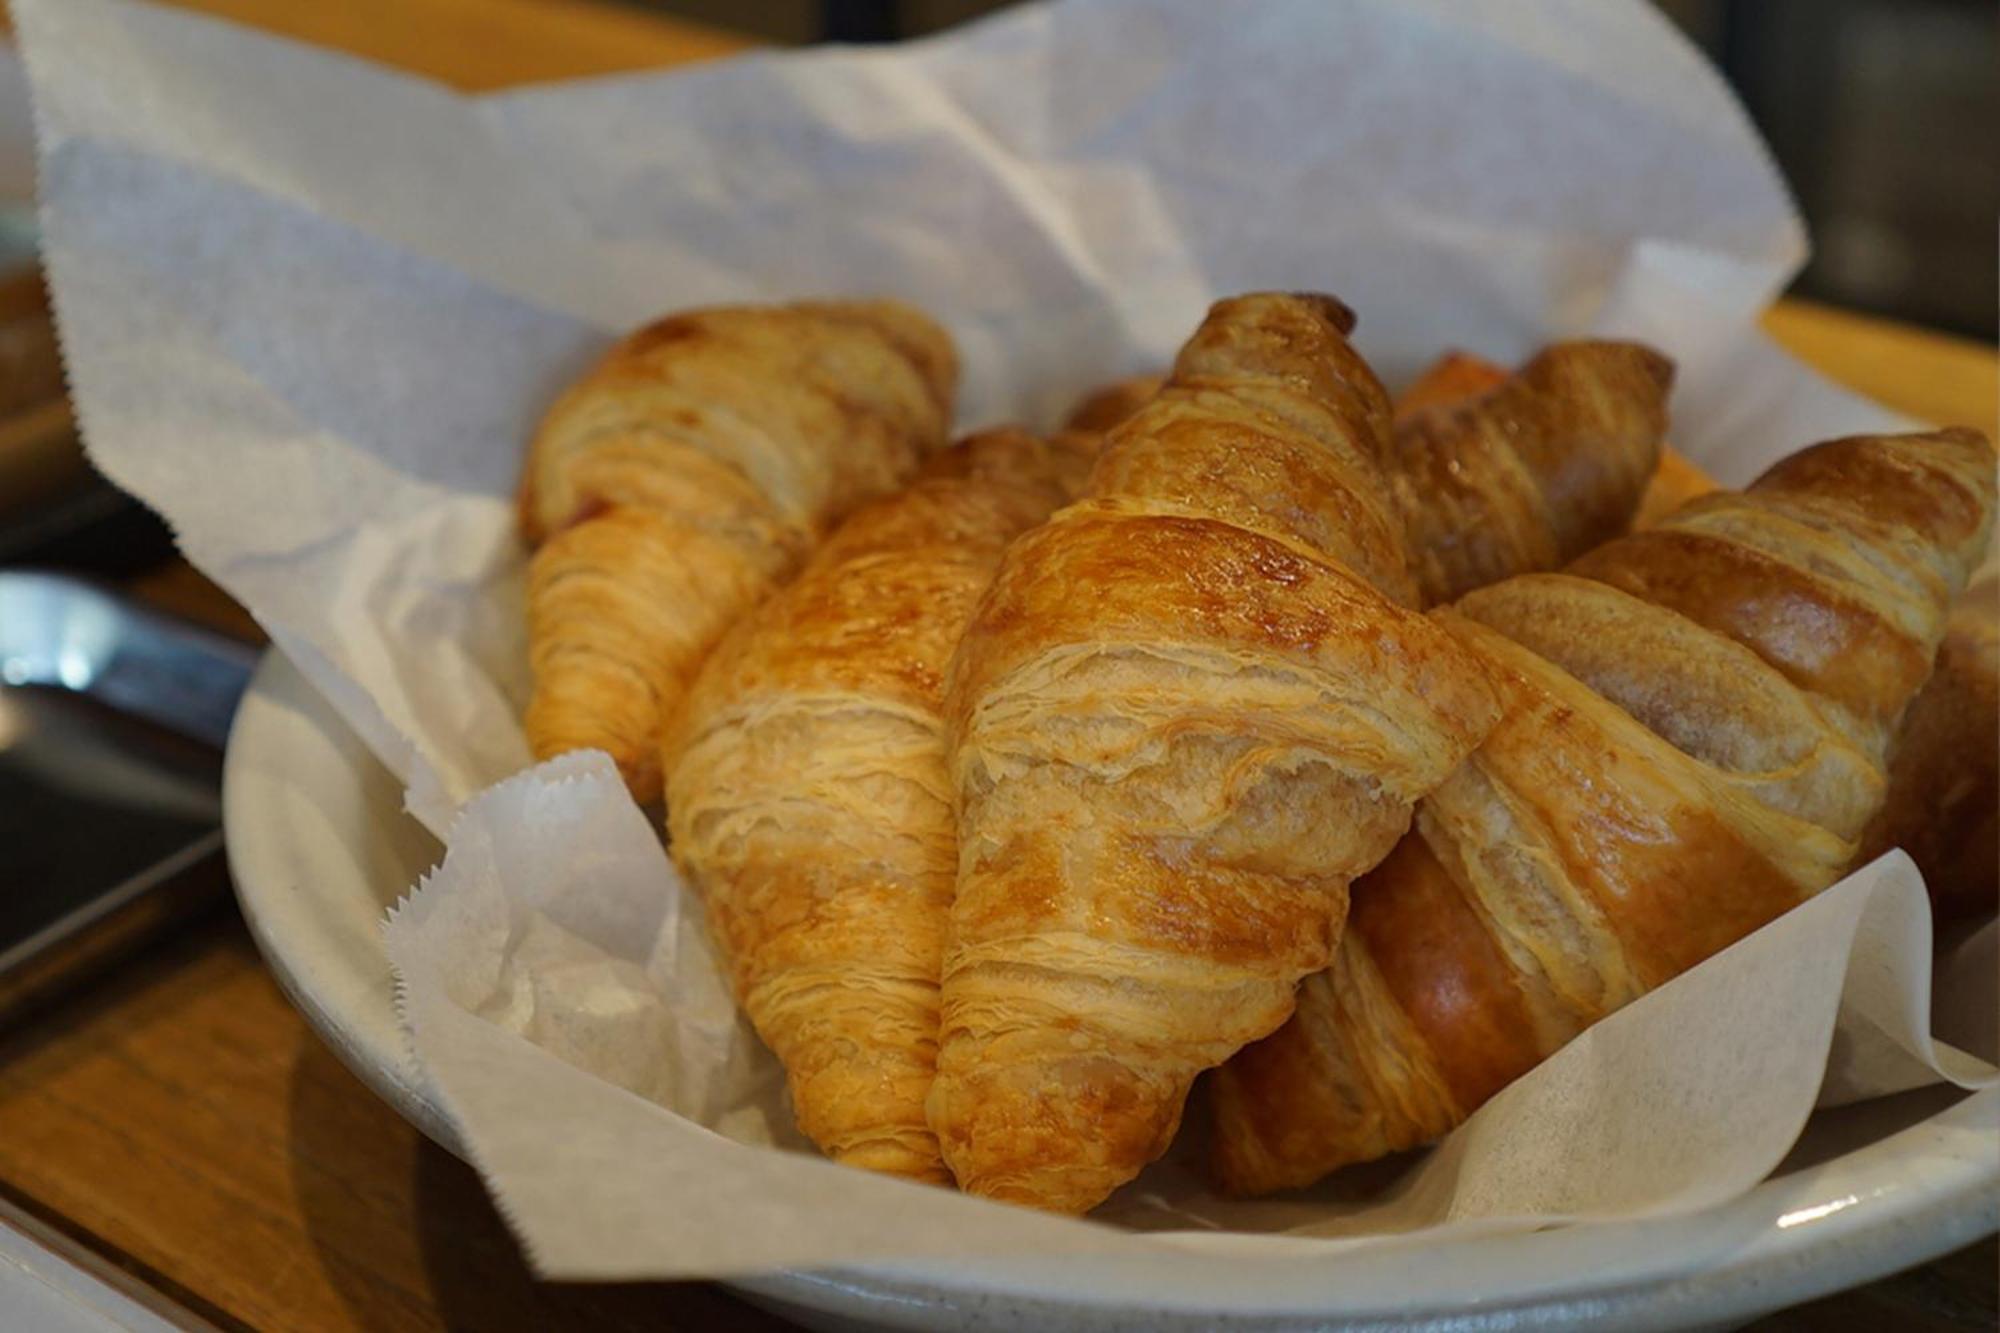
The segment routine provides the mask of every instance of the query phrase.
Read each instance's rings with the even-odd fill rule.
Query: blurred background
[[[1811,227],[1816,251],[1794,294],[1989,340],[1995,337],[2000,271],[1995,226],[2000,215],[1999,82],[1995,75],[2000,9],[1992,0],[1658,0],[1659,7],[1708,53],[1735,88],[1773,149]],[[767,41],[800,45],[818,40],[887,41],[919,36],[1004,8],[1019,0],[624,0],[631,4],[754,34]]]

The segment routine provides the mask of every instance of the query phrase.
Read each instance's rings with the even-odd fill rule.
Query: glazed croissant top
[[[1329,297],[1259,294],[1218,303],[1181,353],[1167,385],[1109,435],[1084,497],[1011,545],[958,650],[947,698],[959,814],[960,869],[943,974],[941,1044],[929,1120],[962,1189],[1066,1212],[1090,1208],[1167,1146],[1194,1075],[1284,1020],[1297,978],[1325,964],[1349,882],[1393,845],[1415,798],[1450,771],[1492,719],[1492,695],[1466,651],[1416,612],[1402,525],[1384,470],[1390,448],[1387,395],[1345,338],[1352,317]]]
[[[529,568],[529,638],[535,687],[525,724],[537,757],[591,746],[608,750],[641,801],[659,795],[658,737],[693,672],[724,629],[791,571],[830,526],[855,506],[899,486],[945,438],[956,360],[946,333],[910,308],[885,301],[710,309],[672,315],[628,336],[551,408],[533,442],[519,498],[523,531],[541,546]]]
[[[1846,439],[1820,445],[1782,461],[1747,491],[1696,499],[1656,527],[1602,546],[1560,573],[1517,577],[1470,595],[1437,617],[1493,667],[1506,713],[1474,755],[1421,803],[1414,833],[1361,885],[1336,965],[1302,987],[1297,1017],[1269,1040],[1244,1052],[1216,1077],[1214,1162],[1220,1183],[1239,1193],[1307,1183],[1335,1167],[1434,1139],[1590,1023],[1739,938],[1841,876],[1884,792],[1883,754],[1900,715],[1928,675],[1950,602],[1991,531],[1995,453],[1975,431]]]

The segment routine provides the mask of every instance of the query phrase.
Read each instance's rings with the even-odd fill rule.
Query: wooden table
[[[708,1285],[572,1287],[533,1282],[472,1172],[422,1138],[344,1070],[281,997],[232,911],[223,908],[111,977],[0,1039],[0,1217],[37,1230],[89,1263],[219,1326],[276,1329],[778,1328],[785,1326]],[[727,34],[575,0],[185,0],[194,7],[411,68],[466,89],[710,58],[745,45]],[[1994,428],[2000,385],[1994,349],[1791,301],[1767,321],[1777,338],[1829,374],[1916,416]],[[1994,1245],[1987,1242],[1907,1274],[1760,1321],[1762,1329],[1971,1329],[1995,1324]],[[183,610],[228,618],[228,604],[183,568],[152,580],[151,594]]]

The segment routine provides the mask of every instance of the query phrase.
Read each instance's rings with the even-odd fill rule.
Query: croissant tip
[[[1352,309],[1339,299],[1327,293],[1308,291],[1253,291],[1221,299],[1211,305],[1204,327],[1220,320],[1226,321],[1246,310],[1260,310],[1276,305],[1315,315],[1344,336],[1351,334],[1358,320]]]
[[[1352,309],[1336,297],[1326,293],[1314,292],[1294,292],[1293,297],[1309,305],[1344,335],[1351,334],[1357,323],[1357,317]]]
[[[1933,433],[1937,437],[1955,444],[1987,449],[1992,449],[1992,441],[1986,432],[1973,427],[1962,425],[1943,426]]]
[[[1673,359],[1655,346],[1633,339],[1580,339],[1552,343],[1542,349],[1518,372],[1525,375],[1533,368],[1565,361],[1581,366],[1627,363],[1648,379],[1663,393],[1671,387],[1677,374],[1677,366]]]

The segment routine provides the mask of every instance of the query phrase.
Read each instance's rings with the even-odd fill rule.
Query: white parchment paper
[[[1972,1087],[1988,1068],[1928,1041],[1929,926],[1913,870],[1892,857],[1602,1025],[1512,1088],[1384,1195],[1356,1202],[1343,1185],[1275,1202],[1227,1205],[1206,1195],[1181,1150],[1085,1222],[1048,1218],[838,1168],[799,1151],[771,1061],[737,1017],[653,829],[595,755],[524,769],[520,570],[510,499],[528,430],[555,389],[620,329],[672,307],[722,300],[881,293],[919,302],[952,327],[967,361],[961,420],[1044,419],[1087,385],[1165,360],[1214,296],[1261,286],[1330,289],[1361,312],[1360,344],[1396,380],[1447,345],[1515,359],[1551,337],[1594,332],[1648,338],[1680,362],[1674,440],[1732,482],[1813,438],[1895,424],[1776,350],[1751,322],[1804,257],[1802,229],[1762,148],[1713,72],[1647,5],[1596,0],[1112,0],[1024,8],[957,34],[900,48],[757,55],[689,70],[476,98],[208,20],[116,0],[15,0],[36,108],[44,240],[68,362],[92,458],[172,521],[189,558],[239,598],[404,783],[411,813],[447,840],[446,862],[399,910],[387,935],[418,1057],[539,1268],[564,1277],[677,1276],[935,1256],[1170,1252],[1189,1245],[1327,1246],[1341,1237],[1695,1209],[1745,1190],[1782,1158],[1822,1089],[1835,1100],[1946,1078]]]
[[[1267,1259],[1343,1243],[1416,1243],[1439,1234],[1688,1211],[1726,1201],[1766,1176],[1785,1156],[1814,1107],[1949,1080],[1970,1088],[1991,1084],[1991,1065],[1930,1039],[1931,926],[1920,875],[1896,852],[1595,1027],[1501,1094],[1411,1171],[1356,1198],[1352,1179],[1270,1200],[1232,1201],[1213,1197],[1201,1182],[1199,1128],[1184,1132],[1173,1153],[1081,1223],[838,1167],[809,1153],[790,1127],[773,1061],[757,1058],[708,962],[695,908],[677,892],[662,847],[606,759],[592,754],[547,763],[477,796],[453,829],[445,862],[396,913],[386,938],[405,991],[404,1013],[426,1070],[540,1272],[570,1278],[687,1277],[909,1259],[1161,1254],[1253,1242]]]

